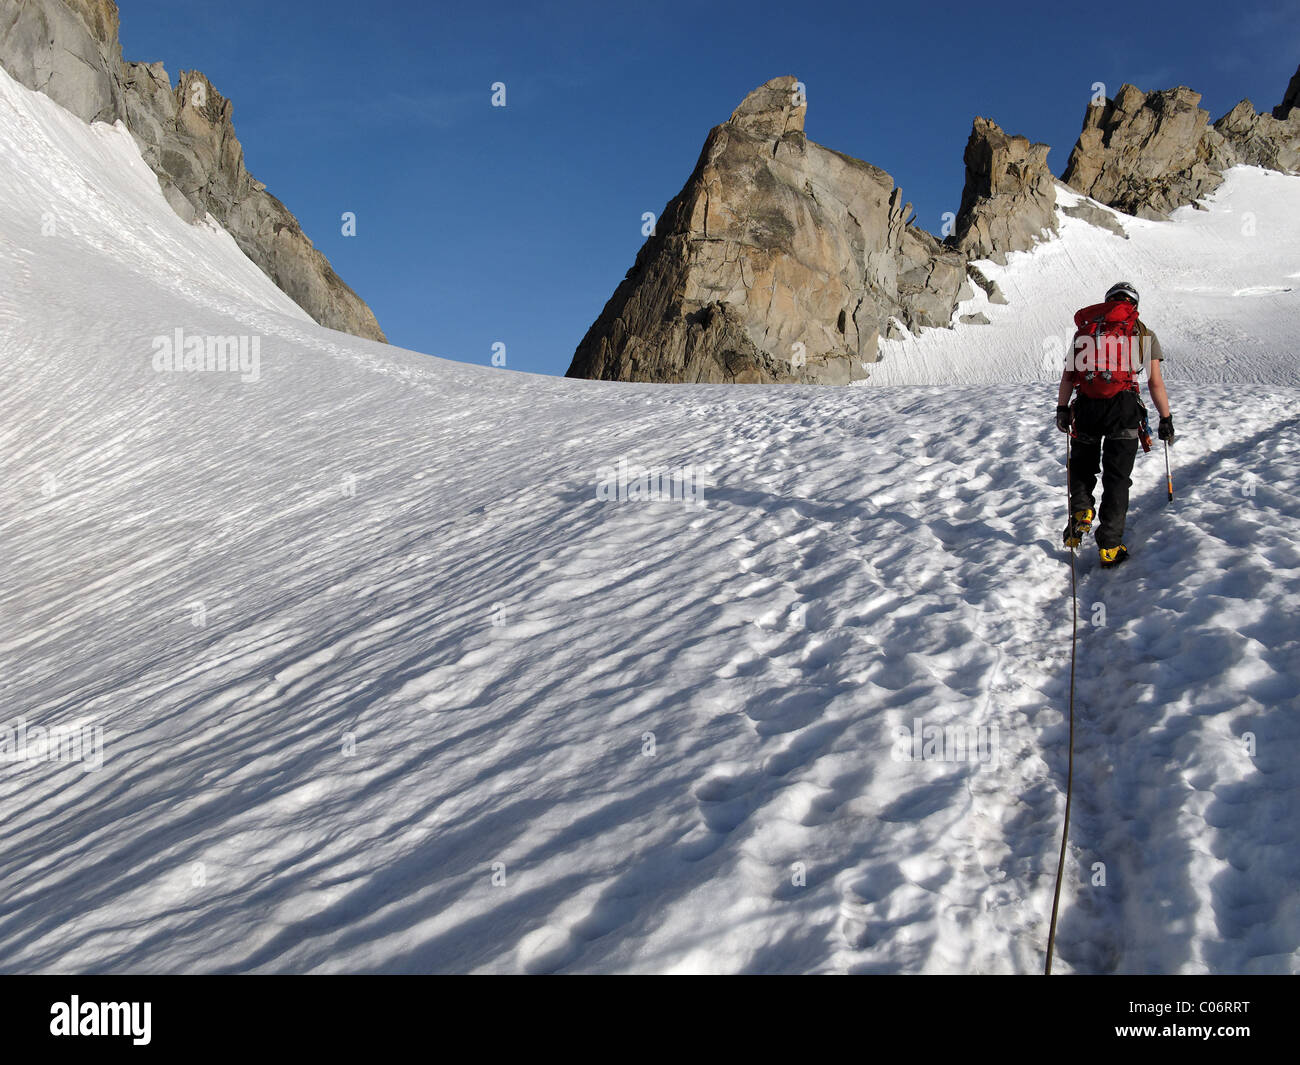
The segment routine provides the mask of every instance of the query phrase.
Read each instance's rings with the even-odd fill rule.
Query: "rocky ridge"
[[[1056,233],[1056,179],[1047,166],[1048,145],[1006,133],[991,119],[976,117],[965,149],[965,183],[952,234],[942,243],[909,222],[910,207],[885,171],[807,140],[804,128],[807,107],[801,82],[784,76],[751,91],[727,122],[713,129],[685,186],[666,208],[633,265],[577,348],[568,376],[640,381],[845,383],[863,378],[878,355],[879,337],[953,325],[956,307],[978,284],[994,303],[1006,300],[976,266],[977,259],[998,262]],[[1244,163],[1288,171],[1300,168],[1300,110],[1295,110],[1300,70],[1278,109],[1261,115],[1245,100],[1212,126],[1198,94],[1185,87],[1148,93],[1124,84],[1114,98],[1090,106],[1061,182],[1103,204],[1138,217],[1159,218],[1214,191],[1227,167]],[[1065,212],[1126,237],[1113,215],[1086,201]],[[978,325],[984,316],[972,313],[961,321]]]
[[[118,9],[113,0],[0,0],[0,64],[19,82],[46,95],[84,121],[123,122],[132,133],[173,209],[189,222],[209,214],[234,238],[246,255],[320,325],[378,341],[386,340],[371,309],[339,278],[324,255],[314,247],[291,212],[244,168],[243,151],[232,125],[232,104],[198,71],[182,71],[175,89],[162,63],[125,62],[120,54]]]

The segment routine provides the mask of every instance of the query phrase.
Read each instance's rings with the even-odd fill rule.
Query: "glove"
[[[1067,405],[1058,405],[1056,409],[1056,414],[1055,419],[1057,428],[1061,431],[1067,433],[1071,432],[1071,418],[1070,407]]]
[[[1171,415],[1160,418],[1158,428],[1158,439],[1172,443],[1175,438],[1172,417]]]

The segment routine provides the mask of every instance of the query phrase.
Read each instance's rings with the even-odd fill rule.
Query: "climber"
[[[1062,538],[1067,547],[1077,547],[1097,516],[1094,492],[1099,471],[1102,482],[1100,513],[1095,536],[1103,569],[1116,567],[1126,560],[1128,553],[1123,543],[1132,469],[1147,416],[1137,381],[1144,366],[1148,369],[1148,392],[1160,414],[1158,438],[1172,444],[1174,432],[1167,393],[1161,373],[1162,351],[1157,335],[1138,319],[1138,291],[1126,281],[1111,286],[1102,303],[1086,307],[1075,313],[1076,335],[1059,384],[1056,426],[1073,437],[1069,474],[1070,516]],[[1071,406],[1070,399],[1077,388],[1078,395]]]

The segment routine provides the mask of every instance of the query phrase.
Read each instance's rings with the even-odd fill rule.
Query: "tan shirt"
[[[1156,334],[1139,320],[1138,325],[1139,334],[1141,338],[1140,351],[1144,367],[1148,351],[1152,360],[1163,360],[1164,356],[1160,343]]]

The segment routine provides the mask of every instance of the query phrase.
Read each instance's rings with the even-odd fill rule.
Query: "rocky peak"
[[[1140,217],[1163,218],[1174,208],[1190,203],[1213,191],[1222,181],[1220,172],[1236,160],[1221,134],[1208,125],[1209,113],[1199,108],[1201,95],[1184,86],[1147,94],[1126,83],[1113,98],[1087,108],[1083,129],[1069,159],[1063,179],[1067,185],[1107,205]]]
[[[964,279],[964,258],[907,222],[910,210],[889,175],[879,168],[808,141],[803,133],[806,108],[792,76],[772,80],[746,96],[729,120],[710,131],[696,167],[681,192],[668,204],[635,263],[577,349],[568,375],[618,380],[846,383],[865,376],[864,364],[876,361],[879,336],[894,318],[913,329],[948,324]]]
[[[1275,170],[1294,171],[1300,168],[1300,111],[1291,112],[1285,120],[1268,113],[1256,113],[1250,100],[1243,100],[1227,114],[1214,123],[1214,127],[1232,147],[1239,162]]]
[[[1213,125],[1232,146],[1240,162],[1272,169],[1295,172],[1300,169],[1300,86],[1300,68],[1291,79],[1282,102],[1269,113],[1257,113],[1249,100],[1243,100]]]
[[[178,76],[178,83],[174,91],[178,110],[187,126],[198,136],[215,139],[226,133],[233,134],[233,106],[229,100],[218,92],[205,75],[198,71],[182,70]]]
[[[189,222],[210,213],[232,236],[247,256],[320,325],[382,342],[385,338],[371,310],[336,274],[324,256],[312,245],[294,216],[245,170],[242,149],[232,125],[232,105],[199,71],[183,71],[174,90],[162,63],[123,62],[118,35],[118,8],[111,0],[25,0],[24,4],[0,3],[0,62],[19,83],[43,93],[86,122],[123,120],[159,181],[162,193],[177,213]]]
[[[1009,136],[992,120],[976,117],[964,152],[965,180],[960,209],[949,243],[970,259],[989,259],[1004,265],[1007,252],[1028,250],[1045,234],[1055,233],[1055,178],[1047,167],[1048,144],[1031,142],[1023,136]]]
[[[1048,145],[1007,133],[986,117],[975,118],[965,152],[965,184],[954,232],[944,244],[909,223],[910,208],[886,171],[806,139],[806,105],[796,79],[782,76],[750,92],[727,121],[710,131],[694,171],[680,193],[669,203],[627,275],[577,348],[568,375],[620,380],[843,383],[860,378],[878,357],[879,337],[951,325],[956,305],[978,283],[994,304],[1007,301],[972,260],[1004,262],[1009,252],[1027,250],[1056,232],[1056,182],[1047,165]],[[1127,83],[1110,99],[1089,108],[1063,180],[1104,205],[1156,219],[1216,189],[1226,168],[1242,161],[1291,170],[1300,162],[1300,111],[1282,121],[1242,103],[1212,127],[1196,93],[1184,86],[1148,94]],[[1127,237],[1111,213],[1086,200],[1064,212]]]
[[[792,132],[803,133],[807,107],[796,78],[791,75],[773,79],[749,93],[731,116],[728,125],[757,137],[778,140]]]

